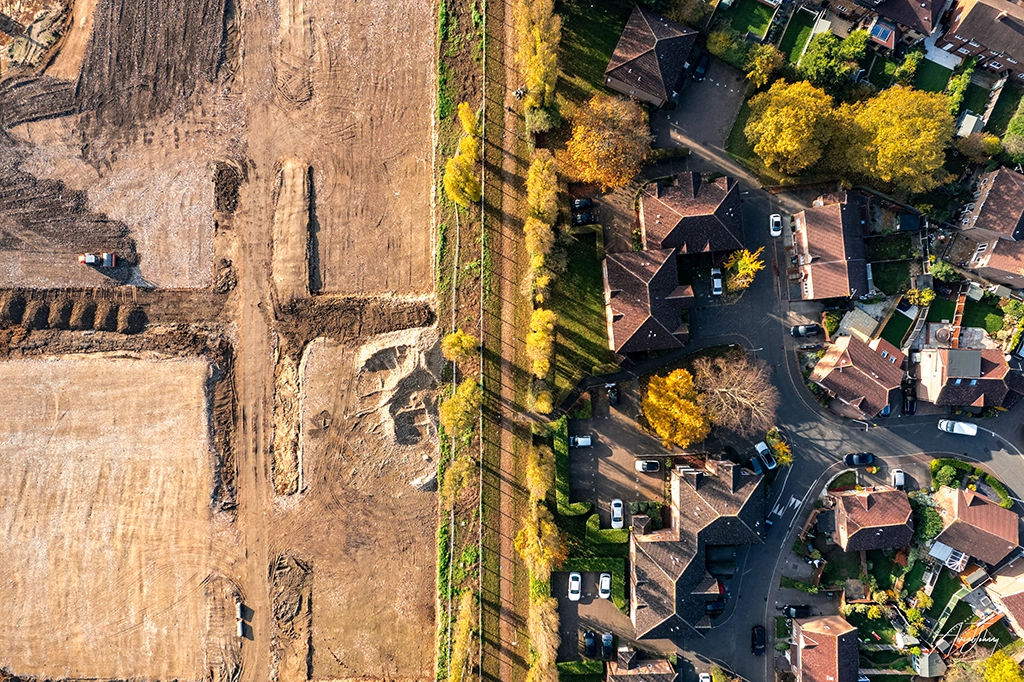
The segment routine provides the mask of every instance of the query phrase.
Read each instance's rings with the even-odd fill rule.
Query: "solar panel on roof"
[[[871,35],[875,38],[886,43],[888,41],[893,32],[890,28],[880,24],[875,24],[871,30]]]

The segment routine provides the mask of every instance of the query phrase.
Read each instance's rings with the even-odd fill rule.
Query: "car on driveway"
[[[660,471],[660,463],[656,460],[651,460],[636,460],[635,465],[636,471],[643,473],[652,473]]]
[[[606,384],[605,386],[607,390],[609,402],[610,405],[618,405],[619,401],[619,393],[618,388],[616,384],[612,383],[613,384]]]
[[[601,573],[599,577],[598,586],[598,594],[601,599],[611,599],[611,590],[612,578],[610,573]]]
[[[568,599],[571,601],[579,601],[582,593],[582,575],[578,572],[571,572],[569,576],[568,593]]]
[[[578,213],[572,216],[572,226],[583,226],[592,224],[597,222],[596,218],[593,213]]]
[[[705,607],[705,611],[708,613],[714,613],[724,611],[726,607],[726,600],[723,596],[710,602],[706,602]]]
[[[904,471],[901,469],[894,469],[891,473],[891,482],[894,489],[901,490],[905,490],[906,480]]]
[[[866,452],[861,452],[857,453],[849,453],[844,458],[844,463],[848,466],[868,466],[874,463],[875,459],[874,453]]]
[[[711,269],[712,291],[712,295],[718,296],[723,294],[723,283],[722,272],[720,268],[715,267]]]
[[[759,656],[764,654],[765,650],[766,635],[764,626],[756,625],[752,627],[751,636],[751,650],[753,654]]]
[[[767,470],[772,470],[777,467],[777,463],[770,449],[764,441],[756,443],[755,447],[759,457]]]
[[[713,682],[710,673],[704,672],[699,674],[698,682]]]
[[[770,235],[773,237],[778,237],[782,235],[782,218],[780,214],[772,214],[770,217]]]
[[[569,445],[572,447],[592,447],[592,437],[589,435],[584,435],[582,436],[570,436],[569,441]]]
[[[611,527],[614,529],[620,529],[624,527],[623,504],[621,499],[616,498],[611,501]]]
[[[584,633],[584,655],[589,658],[595,657],[596,653],[596,632],[589,630]]]
[[[708,53],[701,56],[701,57],[694,71],[693,78],[698,81],[703,80],[706,75],[710,60]]]
[[[810,616],[810,606],[806,605],[785,605],[781,608],[783,615],[787,618],[806,618]]]
[[[572,207],[573,211],[579,211],[588,209],[592,207],[593,203],[590,198],[579,198],[572,201]]]
[[[607,632],[602,635],[602,658],[606,660],[610,660],[613,653],[613,636],[611,632]]]
[[[978,426],[971,423],[960,421],[944,419],[939,419],[938,426],[939,429],[948,433],[969,436],[976,436],[978,432]]]
[[[903,414],[908,416],[916,414],[916,403],[917,399],[915,394],[912,389],[908,390],[904,389]]]
[[[816,324],[812,324],[808,325],[799,325],[791,327],[791,335],[798,338],[812,336],[820,334],[822,332],[822,328]]]
[[[753,454],[748,461],[748,463],[754,474],[759,475],[764,473],[763,467],[757,454]]]

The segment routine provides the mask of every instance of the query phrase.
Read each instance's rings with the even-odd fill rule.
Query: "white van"
[[[978,426],[971,423],[953,420],[944,419],[940,419],[938,423],[938,428],[943,431],[953,434],[972,436],[976,436],[978,432]]]
[[[569,441],[570,447],[592,447],[592,437],[589,435],[583,435],[581,436],[570,436]]]

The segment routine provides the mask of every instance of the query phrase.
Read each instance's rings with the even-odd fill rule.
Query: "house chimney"
[[[699,489],[700,482],[703,476],[702,472],[691,470],[686,470],[683,474],[683,479],[695,490]]]
[[[629,670],[634,670],[637,666],[636,656],[636,651],[626,646],[622,646],[618,650],[617,662],[620,669]]]

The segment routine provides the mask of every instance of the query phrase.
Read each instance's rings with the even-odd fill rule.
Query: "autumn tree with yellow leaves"
[[[758,272],[765,268],[765,262],[761,257],[764,247],[760,247],[754,253],[747,249],[742,249],[732,252],[724,264],[726,271],[726,290],[732,294],[743,290],[750,286]]]
[[[442,403],[439,410],[439,419],[442,426],[448,434],[454,437],[464,436],[470,432],[476,422],[478,411],[481,405],[482,393],[479,385],[473,378],[466,378],[457,388],[454,394]]]
[[[469,661],[470,652],[473,641],[473,627],[478,610],[475,595],[472,590],[465,590],[460,599],[453,631],[449,669],[448,682],[462,682],[471,678],[467,673],[472,667]]]
[[[650,139],[646,113],[639,103],[633,100],[607,95],[596,95],[577,112],[573,120],[572,137],[566,146],[566,170],[578,181],[598,184],[606,189],[625,186],[638,174],[650,151]]]
[[[443,184],[447,195],[456,204],[465,208],[481,199],[481,188],[479,176],[480,150],[480,130],[476,115],[465,101],[459,104],[457,113],[464,135],[460,140],[458,152],[446,162]]]
[[[542,502],[547,498],[553,486],[555,474],[554,456],[551,448],[544,446],[535,446],[528,451],[525,472],[525,484],[531,500]]]
[[[523,520],[521,528],[514,541],[514,546],[528,569],[538,580],[545,582],[550,578],[550,574],[553,569],[561,566],[567,556],[568,549],[551,512],[543,503],[534,503]]]
[[[554,348],[554,333],[557,316],[553,311],[539,308],[534,310],[531,316],[530,331],[526,337],[526,352],[532,363],[532,372],[539,379],[545,378],[549,374]]]
[[[558,165],[549,150],[538,149],[534,152],[527,176],[527,200],[528,214],[524,223],[525,243],[529,258],[525,288],[533,294],[537,303],[543,303],[547,296],[547,290],[551,282],[551,271],[548,265],[548,258],[555,244],[554,223],[558,216]]]
[[[786,59],[784,54],[771,44],[758,44],[751,48],[747,54],[746,69],[746,75],[748,79],[755,88],[760,88],[767,84],[771,78],[785,63]]]
[[[805,81],[790,83],[779,80],[767,91],[757,95],[750,100],[751,115],[744,129],[744,134],[766,166],[790,175],[797,174],[816,163],[827,148],[834,126],[832,97],[823,90]]]
[[[519,0],[512,6],[518,43],[516,58],[525,86],[524,107],[529,129],[533,132],[549,130],[558,122],[555,94],[558,75],[557,58],[561,33],[561,19],[554,11],[554,0]]]
[[[557,599],[549,596],[544,596],[531,600],[527,623],[527,629],[534,656],[526,677],[526,682],[558,682],[559,674],[556,664],[557,651],[560,643],[558,605]]]
[[[479,349],[479,340],[474,336],[465,332],[461,328],[447,335],[442,339],[441,348],[443,356],[448,360],[454,362],[463,362],[471,358],[476,355]]]
[[[692,375],[686,369],[678,369],[665,376],[652,376],[649,382],[646,395],[642,402],[642,412],[651,428],[659,435],[666,446],[673,444],[685,448],[694,443],[704,440],[710,432],[711,425],[704,408],[700,404]]]

